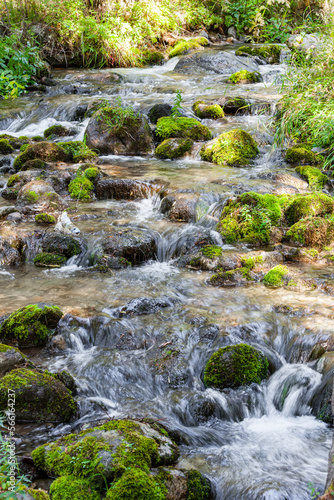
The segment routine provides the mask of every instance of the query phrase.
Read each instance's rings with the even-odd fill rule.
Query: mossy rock
[[[0,344],[0,377],[2,377],[8,372],[14,369],[18,368],[22,366],[29,366],[30,368],[34,368],[34,366],[24,354],[17,348],[4,344]]]
[[[10,176],[7,182],[7,187],[13,187],[13,186],[21,181],[21,177],[17,174],[15,174]]]
[[[228,79],[227,81],[230,83],[235,84],[246,84],[257,83],[261,81],[262,80],[261,75],[257,72],[250,72],[247,70],[242,70],[232,74]]]
[[[35,222],[39,224],[55,224],[56,222],[56,221],[55,217],[49,214],[45,213],[42,213],[35,215]]]
[[[321,248],[325,245],[328,245],[332,243],[334,239],[334,220],[330,220],[320,217],[308,217],[301,219],[290,228],[286,234],[285,239],[292,242],[297,243],[303,246]]]
[[[191,50],[194,50],[199,49],[203,46],[207,46],[209,44],[208,40],[204,37],[200,37],[196,38],[187,40],[183,39],[178,41],[174,46],[174,47],[170,49],[169,54],[169,58],[170,58],[182,55],[186,53]]]
[[[40,159],[36,158],[37,159],[30,160],[24,163],[24,164],[20,169],[20,171],[24,171],[36,169],[44,169],[46,166],[46,162]]]
[[[159,157],[165,159],[173,159],[181,157],[186,153],[190,151],[193,145],[193,141],[189,138],[181,139],[174,138],[170,138],[165,140],[156,147],[155,154]]]
[[[302,178],[306,180],[311,188],[315,190],[322,190],[329,180],[327,176],[322,173],[318,168],[310,166],[297,166],[296,170],[301,176]]]
[[[21,145],[20,150],[22,152],[23,152],[31,145],[28,143]]]
[[[232,115],[241,115],[250,113],[251,104],[246,99],[236,96],[238,97],[226,97],[220,99],[220,104],[225,114]]]
[[[8,140],[9,139],[0,139],[0,154],[5,155],[12,153],[14,150],[14,149],[10,144]]]
[[[172,113],[172,107],[170,104],[164,103],[159,103],[152,106],[149,110],[148,115],[150,122],[156,124],[159,119],[160,118],[170,116]]]
[[[279,45],[273,44],[269,44],[258,47],[254,46],[243,46],[238,48],[234,53],[238,56],[259,56],[266,60],[269,64],[280,63],[280,55],[283,48]]]
[[[247,192],[235,199],[228,201],[222,212],[220,221],[217,227],[225,242],[230,243],[241,241],[258,245],[268,244],[270,240],[270,236],[271,228],[276,225],[283,216],[283,212],[282,205],[285,199],[274,195],[268,194],[263,195],[253,192]]]
[[[17,149],[19,149],[20,148],[22,144],[31,142],[30,141],[30,139],[28,137],[24,136],[20,136],[19,138],[12,136],[8,134],[0,134],[0,140],[4,140],[3,139],[7,140],[12,148]]]
[[[43,252],[56,254],[63,255],[68,259],[76,255],[80,254],[84,247],[79,239],[69,235],[64,235],[55,233],[51,234],[45,234],[42,243],[42,248]]]
[[[314,153],[310,148],[302,145],[298,145],[290,148],[286,150],[285,157],[286,161],[290,163],[297,164],[309,165],[322,164],[324,160],[323,156],[319,154]]]
[[[77,199],[82,201],[86,201],[90,199],[94,188],[93,184],[87,177],[83,175],[84,176],[79,176],[72,180],[68,186],[68,190],[72,198]]]
[[[284,282],[283,277],[284,279],[284,276],[288,275],[288,268],[282,265],[278,265],[273,268],[264,276],[263,281],[264,284],[271,287],[278,287],[283,286]]]
[[[0,338],[6,341],[16,342],[19,347],[42,346],[46,344],[52,332],[56,327],[63,314],[61,310],[57,306],[37,305],[28,305],[12,313],[2,324],[0,330]]]
[[[193,106],[193,109],[196,116],[202,119],[221,119],[225,116],[224,112],[222,108],[219,104],[211,103],[206,103],[203,101],[196,101]]]
[[[8,403],[8,390],[15,391],[15,411],[17,421],[42,422],[68,422],[74,417],[77,411],[77,405],[70,392],[61,382],[47,373],[41,373],[36,371],[23,368],[19,368],[11,371],[0,380],[0,410],[6,410]]]
[[[204,256],[209,258],[212,259],[216,258],[221,256],[223,251],[221,247],[216,245],[205,245],[200,251]]]
[[[65,264],[67,262],[67,258],[65,256],[56,254],[50,253],[41,252],[34,257],[33,261],[36,267],[45,267],[58,268]]]
[[[166,497],[167,490],[164,484],[140,469],[133,468],[126,471],[119,480],[114,483],[109,489],[105,498],[109,500],[164,500]]]
[[[256,142],[250,134],[240,129],[233,129],[220,135],[202,147],[200,153],[203,160],[215,163],[219,165],[241,166],[248,165],[253,158],[255,158],[259,151]]]
[[[58,144],[43,141],[35,144],[30,145],[26,150],[17,156],[14,162],[14,167],[16,171],[20,170],[24,165],[27,162],[31,160],[38,159],[46,162],[49,161],[53,162],[62,161],[66,162],[71,159],[69,154]]]
[[[204,382],[207,387],[214,387],[219,389],[230,388],[237,388],[243,385],[248,385],[252,383],[259,383],[267,377],[269,364],[267,358],[260,352],[256,349],[246,344],[240,344],[236,345],[231,345],[220,349],[212,355],[206,365],[204,375]]]
[[[67,475],[58,478],[51,484],[50,489],[50,493],[52,500],[100,500],[101,498],[100,494],[93,488],[90,481],[86,479],[81,478],[71,475]]]
[[[307,217],[325,216],[325,215],[334,213],[334,202],[332,198],[322,193],[313,193],[315,194],[303,195],[298,195],[294,197],[292,201],[289,205],[287,209],[285,214],[288,221],[291,225],[297,222],[301,219]]]
[[[161,65],[163,62],[165,58],[163,53],[155,49],[145,49],[147,50],[143,50],[140,61],[145,66]]]
[[[86,478],[91,480],[91,486],[99,488],[103,484],[102,475],[107,481],[117,479],[125,472],[133,467],[148,474],[151,466],[168,465],[175,463],[178,458],[178,448],[158,426],[153,427],[146,423],[127,420],[112,420],[100,426],[88,429],[77,434],[71,434],[52,443],[44,444],[31,453],[36,466],[49,474],[54,476],[73,475],[79,478]]]
[[[30,499],[39,500],[50,500],[50,497],[48,493],[44,490],[24,487],[23,490],[25,492],[26,496],[26,500],[32,500]],[[19,498],[21,499],[21,495]],[[22,494],[23,496],[23,491]]]
[[[99,168],[92,166],[89,167],[84,169],[83,171],[83,175],[91,181],[93,182],[94,181],[99,177],[100,172]]]
[[[44,132],[44,136],[45,138],[49,138],[50,136],[59,137],[73,135],[73,133],[71,130],[67,128],[62,125],[54,125],[47,128]]]
[[[196,141],[207,140],[211,139],[212,134],[208,127],[202,124],[194,118],[180,117],[163,117],[158,120],[157,125],[157,134],[162,140],[170,138],[189,138]]]
[[[202,475],[202,474],[195,470],[191,469],[186,472],[188,492],[187,495],[187,500],[212,500],[211,491],[211,485],[209,480]]]
[[[70,157],[71,161],[78,163],[84,161],[92,161],[97,158],[98,155],[87,146],[84,142],[80,141],[71,141],[67,142],[59,142],[58,145],[61,146]]]

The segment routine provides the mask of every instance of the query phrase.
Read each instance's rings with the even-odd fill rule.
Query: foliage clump
[[[58,478],[51,484],[50,491],[51,496],[52,500],[100,500],[100,495],[92,486],[91,481],[71,475],[67,475]]]
[[[57,327],[56,326],[63,314],[61,310],[57,306],[35,305],[28,305],[12,313],[2,324],[0,330],[0,337],[7,341],[17,342],[19,346],[23,347],[28,346],[45,345],[48,339],[51,330]]]
[[[84,161],[91,161],[97,158],[97,154],[89,148],[84,142],[80,141],[70,141],[68,142],[59,142],[58,145],[63,148],[63,149],[70,157],[71,161],[76,163]]]
[[[241,166],[249,164],[252,159],[257,155],[259,151],[256,142],[250,134],[240,129],[233,129],[220,135],[202,147],[200,153],[203,160],[212,162],[221,165]]]
[[[48,253],[42,252],[37,254],[33,260],[35,266],[40,267],[60,267],[64,264],[66,263],[67,259],[65,256],[51,253]]]
[[[165,159],[173,159],[178,158],[182,156],[186,153],[190,151],[193,145],[193,141],[189,138],[179,139],[173,138],[165,139],[165,140],[156,147],[155,154],[159,157]]]
[[[35,215],[35,222],[39,224],[55,224],[56,222],[56,221],[55,217],[49,214],[45,213],[42,213]]]
[[[180,137],[183,138],[190,138],[196,141],[207,140],[211,139],[212,135],[208,127],[202,124],[194,118],[180,117],[174,117],[163,117],[158,120],[157,125],[157,134],[161,139],[176,138]]]
[[[263,281],[265,285],[274,287],[278,287],[283,285],[283,277],[288,274],[288,268],[282,265],[278,265],[273,268],[264,276]]]
[[[285,156],[286,160],[291,163],[308,165],[312,165],[316,164],[323,163],[324,159],[322,155],[314,153],[310,148],[303,145],[298,145],[290,148],[286,150]]]
[[[193,108],[194,112],[196,116],[202,119],[220,119],[225,117],[224,111],[223,111],[222,107],[218,104],[210,103],[206,103],[203,101],[199,100],[194,103]]]
[[[239,344],[218,349],[210,358],[206,365],[204,375],[204,382],[207,387],[214,387],[219,389],[230,388],[236,388],[243,385],[248,385],[252,383],[260,383],[262,379],[266,378],[269,364],[267,358],[260,352],[254,348],[246,344]]]
[[[164,500],[166,497],[167,490],[162,483],[160,483],[146,472],[135,468],[130,468],[129,470],[125,471],[121,478],[110,487],[105,498],[111,500]]]
[[[257,72],[250,72],[247,70],[241,70],[235,73],[234,73],[228,78],[228,82],[234,84],[243,84],[256,83],[262,80],[259,73]]]

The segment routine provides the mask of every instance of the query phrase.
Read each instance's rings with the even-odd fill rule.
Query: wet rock
[[[164,299],[164,298],[155,299],[151,298],[137,298],[132,300],[124,306],[109,310],[110,314],[111,314],[116,318],[126,317],[130,317],[136,315],[145,315],[149,314],[158,313],[162,309],[168,307],[172,307],[177,301],[176,299],[168,298]]]
[[[304,217],[296,223],[292,225],[286,234],[284,239],[294,244],[310,247],[321,248],[325,245],[331,244],[334,240],[334,224],[327,219],[320,217]]]
[[[4,217],[10,214],[15,212],[16,211],[16,207],[14,206],[2,206],[4,207],[0,207],[0,217]]]
[[[12,222],[17,223],[21,222],[23,218],[20,212],[15,212],[13,213],[12,213],[7,216],[7,220]]]
[[[76,237],[67,235],[58,234],[55,232],[53,233],[47,233],[43,235],[40,242],[40,246],[43,251],[48,253],[52,253],[65,256],[68,259],[83,252],[86,248],[86,243],[82,240]]]
[[[195,222],[197,219],[197,207],[200,196],[196,193],[181,193],[175,192],[170,194],[163,198],[160,209],[162,213],[167,215],[170,220],[177,222]]]
[[[158,192],[161,188],[161,186],[151,184],[147,182],[127,179],[113,179],[109,178],[99,180],[96,185],[96,194],[99,199],[115,199],[122,200],[120,199],[131,200],[142,199],[147,198]]]
[[[286,42],[287,46],[291,49],[296,50],[300,52],[307,52],[312,51],[317,48],[320,48],[322,44],[321,40],[318,35],[314,34],[306,34],[302,35],[298,34],[296,35],[291,35]]]
[[[17,422],[66,422],[71,420],[75,415],[77,411],[77,404],[66,387],[52,376],[47,373],[41,373],[23,368],[19,368],[11,371],[0,380],[0,410],[6,410],[8,403],[8,390],[15,390],[15,413]]]
[[[196,119],[180,116],[182,117],[163,117],[158,120],[157,125],[156,133],[160,140],[164,140],[170,138],[189,138],[195,141],[203,141],[208,140],[212,138],[212,134],[209,128],[202,124]]]
[[[183,156],[187,153],[191,151],[193,144],[193,140],[189,138],[181,139],[183,138],[176,139],[178,138],[170,138],[165,140],[156,147],[155,154],[159,157],[165,159],[172,159],[179,158]]]
[[[137,114],[130,115],[119,125],[118,109],[113,107],[107,107],[99,110],[93,115],[88,124],[86,131],[86,142],[87,146],[100,154],[110,154],[127,155],[145,154],[150,153],[153,149],[153,138],[148,123],[143,115]]]
[[[156,242],[154,236],[149,232],[141,229],[129,228],[113,228],[111,234],[105,237],[102,242],[103,252],[114,257],[122,257],[133,264],[138,264],[154,258],[156,253]]]
[[[235,129],[221,134],[217,137],[205,144],[200,151],[201,157],[203,160],[212,162],[221,165],[241,166],[248,165],[251,161],[259,152],[257,145],[255,141],[250,134],[240,129]]]
[[[2,324],[0,328],[0,337],[3,341],[17,344],[20,347],[30,347],[46,345],[48,339],[52,334],[63,314],[61,310],[56,306],[48,306],[44,304],[37,305],[29,305],[19,309],[11,314]]]
[[[149,119],[152,123],[156,124],[159,118],[169,116],[172,114],[172,107],[170,104],[164,103],[158,103],[160,104],[156,104],[149,109],[148,115]]]
[[[44,132],[44,137],[46,138],[53,137],[63,137],[75,135],[75,130],[69,129],[65,127],[62,125],[52,125],[51,127],[47,128]]]
[[[25,366],[33,367],[33,365],[23,353],[16,348],[5,344],[0,344],[0,377],[2,377],[8,372],[12,370],[20,367]]]
[[[258,67],[256,64],[246,62],[245,58],[236,56],[228,52],[220,51],[204,51],[182,57],[175,67],[174,72],[186,74],[222,74],[226,75],[234,73],[242,69],[250,71],[256,71]]]
[[[23,152],[17,156],[14,162],[14,167],[16,171],[20,170],[26,162],[31,160],[38,159],[46,162],[49,161],[53,162],[62,161],[70,161],[71,157],[62,147],[57,144],[48,142],[41,142],[31,145]]]
[[[235,53],[236,55],[249,57],[250,56],[257,56],[265,60],[267,64],[276,64],[280,62],[280,57],[282,49],[282,46],[274,44],[268,44],[261,46],[243,46],[238,48]]]
[[[16,266],[22,264],[25,257],[25,252],[27,248],[27,233],[14,230],[8,227],[1,231],[0,242],[0,263],[7,265]]]
[[[34,180],[29,182],[22,187],[18,193],[18,199],[19,203],[28,204],[33,204],[42,200],[50,200],[54,202],[58,196],[55,192],[51,185],[47,182],[42,180]]]

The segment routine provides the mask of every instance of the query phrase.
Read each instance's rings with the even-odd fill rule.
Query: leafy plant
[[[183,110],[182,105],[183,99],[180,90],[176,90],[176,96],[174,99],[174,104],[172,108],[172,116],[175,117],[181,116],[181,114]]]

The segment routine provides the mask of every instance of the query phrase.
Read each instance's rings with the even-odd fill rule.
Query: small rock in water
[[[16,210],[15,206],[3,206],[5,207],[0,207],[0,217],[3,217],[12,213],[16,211]]]
[[[20,212],[14,212],[10,214],[9,214],[7,218],[7,220],[15,222],[20,222],[22,219],[22,214],[21,216]]]
[[[78,234],[82,231],[73,224],[68,216],[66,211],[64,211],[59,217],[57,223],[55,227],[55,229],[62,233],[67,234]]]

